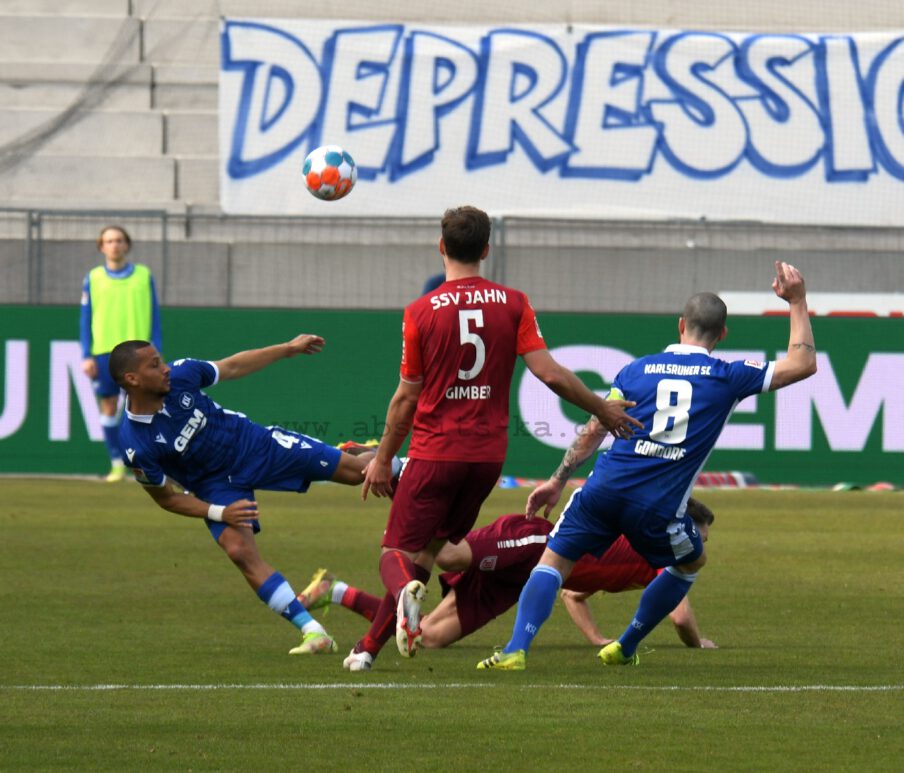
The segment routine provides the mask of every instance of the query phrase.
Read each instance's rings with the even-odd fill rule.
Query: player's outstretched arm
[[[787,263],[776,261],[775,266],[776,275],[772,283],[772,287],[777,296],[788,302],[790,311],[790,336],[787,358],[776,362],[770,388],[775,390],[804,379],[814,374],[817,368],[815,344],[807,305],[805,284],[802,275],[794,266]]]
[[[694,612],[686,596],[669,615],[682,642],[688,647],[712,649],[718,648],[712,640],[701,638]]]
[[[529,496],[525,511],[528,518],[534,517],[541,507],[545,507],[544,517],[548,518],[552,510],[558,502],[565,485],[573,473],[592,456],[599,447],[607,433],[596,417],[592,417],[580,431],[571,445],[566,451],[562,461],[549,480],[535,488]]]
[[[252,521],[259,517],[257,503],[246,499],[240,499],[226,506],[210,504],[192,495],[175,491],[170,483],[166,482],[163,486],[156,487],[148,486],[144,487],[153,500],[162,508],[170,512],[188,517],[203,518],[224,522],[231,526],[241,528],[252,528]]]
[[[522,354],[525,364],[532,373],[557,395],[597,417],[603,427],[618,437],[629,438],[633,433],[633,427],[642,428],[642,423],[627,414],[624,409],[635,406],[635,402],[619,400],[604,400],[589,389],[574,373],[557,362],[545,348]]]
[[[294,357],[300,354],[315,354],[320,352],[325,344],[324,339],[318,335],[308,334],[301,334],[287,342],[262,348],[239,352],[214,363],[218,368],[220,380],[230,380],[240,378],[260,370],[281,359]]]
[[[560,596],[572,620],[588,641],[597,646],[605,646],[613,640],[604,637],[597,627],[587,600],[591,594],[563,589]]]

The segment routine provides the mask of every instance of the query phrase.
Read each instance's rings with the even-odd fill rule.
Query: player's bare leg
[[[434,649],[446,647],[461,639],[462,633],[461,626],[458,615],[456,591],[451,589],[437,607],[421,620],[421,629],[422,635],[421,646],[427,649]]]
[[[286,619],[302,632],[302,642],[291,650],[289,654],[315,654],[337,652],[337,644],[297,599],[295,592],[284,576],[262,559],[253,532],[249,529],[226,527],[217,542],[233,563],[242,573],[248,583],[262,601],[278,614]]]
[[[465,538],[456,543],[446,542],[442,546],[436,555],[435,562],[443,571],[450,572],[462,572],[467,571],[471,564],[473,556],[472,548]]]

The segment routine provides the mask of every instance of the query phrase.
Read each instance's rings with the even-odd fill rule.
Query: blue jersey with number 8
[[[695,481],[738,402],[751,395],[769,390],[775,363],[747,361],[726,362],[713,357],[702,347],[676,343],[660,353],[635,360],[621,370],[613,383],[611,397],[635,401],[637,405],[628,412],[645,426],[629,439],[616,439],[608,452],[600,455],[585,488],[605,487],[608,494],[622,497],[631,502],[646,504],[650,509],[668,516],[682,513]]]

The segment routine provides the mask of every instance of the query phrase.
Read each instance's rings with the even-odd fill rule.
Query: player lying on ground
[[[556,595],[577,561],[586,553],[602,555],[622,534],[652,566],[666,568],[645,590],[633,619],[619,639],[598,652],[603,665],[637,664],[636,646],[686,595],[707,560],[701,536],[686,512],[686,503],[694,482],[738,402],[749,396],[785,387],[816,372],[816,357],[803,277],[791,264],[776,262],[772,290],[789,304],[790,331],[787,357],[776,362],[724,361],[712,356],[712,351],[727,335],[725,303],[712,293],[700,293],[689,298],[678,322],[679,342],[663,352],[643,357],[623,367],[614,380],[611,395],[637,403],[630,411],[644,426],[631,440],[616,437],[609,451],[598,456],[593,472],[584,487],[576,491],[557,522],[543,555],[521,593],[511,638],[503,649],[477,664],[480,669],[524,670],[527,650],[551,611]],[[531,516],[544,507],[546,515],[558,501],[570,474],[596,451],[606,433],[593,418],[575,441],[551,478],[529,495],[526,511]]]
[[[285,343],[241,352],[214,362],[185,359],[166,364],[155,347],[147,341],[125,341],[114,348],[110,357],[110,373],[127,394],[126,417],[120,433],[128,467],[154,501],[166,511],[204,520],[213,537],[263,602],[302,631],[302,642],[290,654],[310,654],[336,651],[336,644],[296,598],[296,594],[284,576],[261,558],[254,535],[260,531],[258,506],[254,499],[254,489],[305,492],[312,481],[327,480],[355,486],[363,482],[363,471],[374,452],[352,456],[305,435],[276,427],[262,427],[242,414],[222,408],[201,390],[221,381],[242,378],[284,358],[320,352],[325,342],[320,336],[303,334]]]
[[[543,552],[552,525],[545,519],[528,519],[522,514],[503,515],[487,526],[471,531],[458,544],[446,543],[437,555],[436,563],[445,573],[439,576],[445,594],[439,605],[421,620],[422,646],[426,648],[446,647],[479,629],[511,608],[517,601],[520,591]],[[579,560],[562,591],[562,599],[574,622],[592,644],[604,645],[613,640],[601,636],[586,600],[596,592],[616,593],[644,588],[656,577],[657,571],[631,548],[622,536],[600,559],[587,555]],[[298,597],[306,608],[314,611],[336,602],[372,621],[381,602],[380,598],[339,580],[322,568]],[[701,637],[692,608],[686,597],[670,614],[680,639],[689,647],[715,648],[715,643]],[[688,511],[705,540],[714,517],[705,505],[692,499],[688,503]]]

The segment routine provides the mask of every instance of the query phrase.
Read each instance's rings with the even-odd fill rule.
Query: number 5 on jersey
[[[473,366],[468,370],[458,369],[458,378],[465,381],[474,379],[481,371],[485,363],[486,354],[484,340],[475,332],[471,332],[469,323],[473,320],[475,328],[482,328],[484,323],[482,309],[474,309],[472,310],[459,310],[459,319],[460,342],[463,346],[467,344],[473,345],[475,349],[475,360]]]

